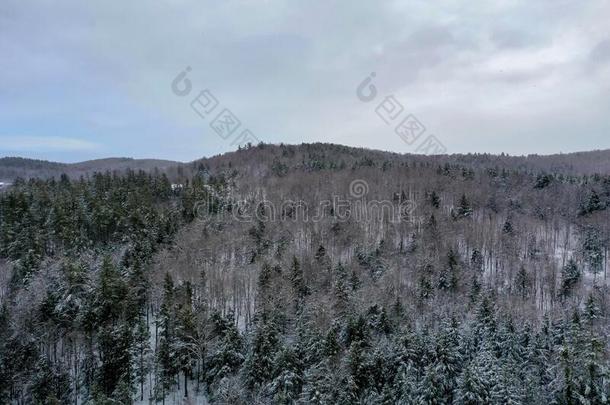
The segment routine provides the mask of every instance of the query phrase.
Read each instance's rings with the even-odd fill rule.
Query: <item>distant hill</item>
[[[156,159],[110,158],[68,164],[16,157],[0,158],[0,182],[10,182],[18,177],[24,178],[37,177],[45,178],[61,176],[64,172],[74,179],[94,172],[123,171],[128,169],[149,171],[156,168],[165,172],[172,178],[181,178],[204,168],[210,169],[227,168],[241,168],[252,175],[257,175],[272,170],[302,169],[315,170],[327,165],[364,166],[371,164],[400,163],[457,164],[474,169],[498,168],[534,172],[547,172],[559,174],[585,175],[598,173],[603,174],[610,174],[610,150],[601,150],[563,154],[518,156],[485,154],[462,154],[431,156],[424,155],[404,154],[324,143],[295,145],[281,145],[263,144],[251,148],[247,154],[237,151],[200,159],[190,163]]]
[[[228,168],[242,169],[254,176],[273,170],[303,169],[309,171],[337,166],[350,167],[358,167],[376,165],[414,163],[441,165],[454,164],[474,169],[504,169],[538,173],[543,172],[567,175],[610,174],[610,150],[601,150],[563,154],[518,156],[485,154],[461,154],[432,156],[426,155],[404,154],[324,143],[296,145],[261,145],[251,148],[247,153],[233,152],[198,160],[191,164],[192,169],[204,166],[209,169]]]
[[[163,169],[180,165],[183,163],[166,160],[150,159],[114,158],[100,159],[68,164],[62,163],[16,157],[5,157],[0,159],[0,181],[10,182],[17,178],[26,178],[37,177],[44,178],[57,177],[64,173],[73,178],[77,178],[94,172],[117,171],[123,171],[128,169],[149,171],[156,168]]]
[[[573,174],[580,175],[600,173],[601,174],[606,174],[610,173],[610,149],[548,155],[534,155],[520,156],[477,154],[453,155],[453,159],[462,164],[471,164],[484,167],[488,166],[497,165],[501,167],[533,171],[541,171],[564,174]]]

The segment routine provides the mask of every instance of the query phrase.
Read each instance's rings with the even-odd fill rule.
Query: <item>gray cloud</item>
[[[142,154],[186,160],[232,148],[211,132],[207,123],[192,113],[187,101],[174,97],[168,83],[186,66],[192,66],[191,78],[196,89],[208,88],[261,139],[274,142],[303,142],[321,140],[412,152],[373,112],[374,106],[364,105],[354,97],[355,88],[369,72],[377,72],[376,83],[381,96],[393,94],[454,152],[475,151],[501,152],[511,142],[524,153],[588,148],[602,137],[581,134],[563,146],[531,141],[532,137],[568,139],[576,125],[548,126],[557,114],[586,115],[590,134],[605,133],[607,121],[609,94],[599,90],[610,86],[610,76],[605,68],[610,54],[606,26],[610,11],[603,0],[525,2],[521,1],[434,5],[424,1],[378,3],[316,0],[300,3],[270,0],[264,2],[179,0],[153,3],[137,0],[130,3],[54,1],[29,2],[6,0],[0,6],[0,119],[10,123],[11,133],[24,126],[26,132],[40,137],[60,135],[67,125],[72,133],[88,133],[87,141],[103,145],[114,154]],[[494,121],[503,128],[492,131]]]
[[[590,58],[592,62],[596,64],[607,63],[610,59],[610,39],[605,39],[598,43],[592,50],[590,54]]]
[[[536,42],[536,38],[529,32],[520,31],[511,29],[500,29],[502,28],[494,30],[491,34],[491,40],[499,49],[506,48],[510,49],[513,48],[523,48],[531,46]]]

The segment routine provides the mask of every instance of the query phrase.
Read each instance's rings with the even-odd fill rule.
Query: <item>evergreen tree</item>
[[[96,322],[103,325],[110,323],[114,324],[122,314],[124,308],[123,306],[127,291],[125,284],[117,268],[114,264],[109,256],[105,256],[101,267],[99,279],[99,287],[96,296],[95,310],[96,312]]]
[[[419,301],[420,305],[424,301],[431,298],[433,295],[433,286],[430,280],[430,277],[433,271],[433,267],[427,264],[421,273],[418,281],[418,285],[417,289]],[[444,276],[442,284],[444,288],[446,285],[446,276]]]
[[[602,202],[598,194],[595,190],[591,190],[588,195],[585,201],[581,204],[579,212],[580,215],[587,215],[592,213],[596,211],[600,211],[605,209],[606,205]]]
[[[417,393],[418,383],[417,379],[418,371],[411,362],[403,363],[399,366],[393,386],[396,403],[406,403],[404,404],[416,403],[417,399]]]
[[[135,377],[140,386],[140,401],[144,401],[144,383],[147,375],[150,370],[150,357],[151,351],[149,341],[150,337],[150,333],[146,324],[143,319],[140,319],[137,324],[133,336],[133,349],[132,358],[134,363],[133,368],[135,371]]]
[[[333,378],[334,374],[329,364],[329,360],[325,359],[307,370],[305,376],[305,382],[301,396],[302,402],[315,405],[326,405],[336,403],[336,391],[340,390],[339,387]]]
[[[32,404],[53,404],[68,403],[72,401],[72,396],[70,378],[66,372],[62,370],[60,366],[51,364],[49,359],[41,358],[36,365],[36,371],[32,376],[31,388],[30,388]]]
[[[246,382],[249,388],[253,388],[269,382],[273,376],[274,366],[274,358],[278,350],[278,331],[272,319],[260,322],[254,333],[250,350],[244,364]]]
[[[459,405],[475,405],[491,403],[491,394],[488,389],[487,383],[485,380],[486,376],[477,368],[475,364],[471,364],[464,368],[464,369],[458,380],[454,404]]]
[[[335,269],[334,291],[335,305],[339,314],[344,314],[348,307],[349,299],[349,282],[346,270],[340,262]]]
[[[362,340],[356,339],[358,340],[353,340],[349,348],[346,359],[349,375],[350,387],[346,390],[357,398],[368,388],[370,383],[369,374],[369,370],[367,366],[364,351],[364,345]]]
[[[125,323],[121,323],[116,325],[108,325],[102,328],[98,336],[99,355],[101,363],[97,371],[97,381],[93,391],[100,398],[114,398],[116,393],[122,391],[124,394],[124,387],[129,387],[130,396],[133,385],[132,353],[133,337],[131,328]]]
[[[482,272],[483,268],[484,258],[482,254],[479,249],[474,248],[472,253],[471,256],[471,266],[475,273],[479,273]]]
[[[477,273],[472,273],[471,278],[469,297],[471,302],[472,303],[476,302],[478,298],[481,291],[481,285],[476,274]]]
[[[450,249],[447,256],[447,264],[450,276],[449,279],[449,289],[454,292],[458,290],[460,276],[459,272],[458,261],[458,257],[454,250]]]
[[[457,219],[464,218],[471,216],[473,212],[473,210],[470,203],[465,194],[462,194],[459,201],[457,209],[455,213],[455,216]]]
[[[293,291],[294,296],[296,300],[295,305],[299,306],[301,302],[309,292],[304,280],[303,271],[299,262],[295,255],[293,258],[290,274],[290,280]]]
[[[573,259],[569,259],[568,263],[562,268],[561,277],[561,282],[560,293],[562,297],[566,297],[570,295],[573,289],[578,283],[580,279],[581,275],[576,263]]]
[[[238,371],[244,361],[243,350],[243,341],[231,317],[224,318],[218,312],[214,312],[211,317],[212,329],[211,341],[207,344],[210,346],[206,360],[206,380],[210,385],[232,375]]]
[[[176,350],[175,315],[175,297],[174,284],[172,278],[168,272],[165,277],[162,302],[157,321],[158,333],[159,341],[156,352],[156,381],[155,390],[157,398],[164,399],[168,391],[174,387],[179,367]]]
[[[273,299],[273,293],[271,289],[273,273],[271,267],[268,263],[264,263],[260,271],[257,284],[258,290],[257,304],[262,315],[265,316],[270,309],[271,303]]]
[[[339,325],[335,324],[330,327],[327,333],[323,343],[323,352],[324,356],[332,358],[338,354],[341,349],[339,342]]]
[[[198,354],[198,342],[197,329],[195,323],[195,317],[192,310],[193,302],[191,284],[187,282],[184,293],[184,301],[178,310],[175,330],[176,336],[174,349],[177,357],[177,362],[184,376],[184,397],[188,399],[188,379],[191,375],[193,366]]]
[[[506,235],[512,235],[514,231],[512,223],[510,219],[511,218],[507,218],[502,228],[502,233]]]
[[[518,292],[522,299],[526,299],[529,294],[531,286],[531,280],[529,275],[527,271],[524,266],[521,266],[515,278],[515,288],[517,292]]]
[[[278,351],[274,361],[275,369],[273,373],[274,377],[267,389],[271,395],[274,403],[281,404],[292,404],[296,402],[300,396],[303,384],[303,367],[302,362],[295,351],[288,347],[285,347]]]
[[[440,206],[440,199],[436,192],[433,190],[430,194],[430,203],[434,209],[435,207],[437,210]]]
[[[440,373],[438,368],[437,368],[432,364],[427,366],[424,370],[423,376],[418,388],[417,400],[419,404],[425,405],[448,404],[448,400],[445,396],[443,381],[443,377]]]
[[[595,296],[591,293],[588,297],[585,304],[584,315],[585,319],[587,320],[589,324],[593,324],[600,316],[601,312],[596,300]]]
[[[599,231],[592,227],[586,227],[581,234],[581,251],[584,258],[589,267],[589,271],[596,276],[602,269],[604,257],[603,249],[603,241]]]

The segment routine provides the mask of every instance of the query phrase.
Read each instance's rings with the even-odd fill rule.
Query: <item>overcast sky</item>
[[[408,146],[394,131],[395,122],[385,123],[374,110],[388,95],[402,104],[405,114],[413,114],[445,146],[448,153],[483,152],[520,154],[565,152],[610,148],[610,3],[604,0],[474,1],[353,1],[313,0],[298,2],[267,0],[230,1],[53,1],[1,0],[0,5],[0,154],[69,161],[112,156],[152,157],[186,161],[235,149],[232,138],[223,139],[209,126],[216,113],[227,107],[242,124],[234,135],[248,128],[261,141],[276,143],[329,142],[407,153],[416,151],[417,143]],[[203,118],[191,108],[191,102],[206,88],[218,102],[218,108]],[[375,100],[363,103],[356,95],[357,86],[374,71]],[[172,81],[188,66],[192,92],[182,97],[172,92]]]

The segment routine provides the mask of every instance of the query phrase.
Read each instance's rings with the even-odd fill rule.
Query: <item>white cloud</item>
[[[0,151],[21,152],[60,152],[93,151],[99,149],[100,145],[86,140],[74,138],[49,136],[50,137],[36,136],[0,136]]]

